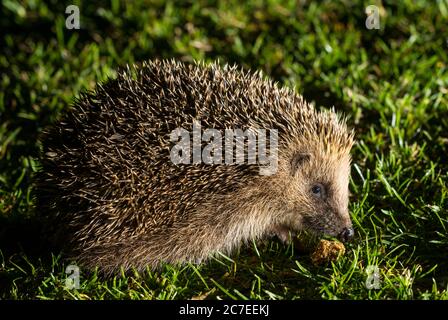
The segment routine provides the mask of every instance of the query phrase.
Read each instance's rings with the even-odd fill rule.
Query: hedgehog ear
[[[310,153],[296,152],[295,154],[294,152],[291,162],[291,173],[294,175],[301,165],[306,162],[310,160],[311,156],[311,154]]]

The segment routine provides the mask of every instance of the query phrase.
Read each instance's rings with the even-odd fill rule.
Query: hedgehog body
[[[348,182],[353,134],[347,130],[345,123],[331,111],[317,111],[299,95],[288,89],[281,88],[258,73],[250,73],[226,66],[181,63],[173,61],[152,61],[126,70],[113,79],[97,87],[95,91],[82,94],[65,116],[44,134],[43,142],[42,170],[37,178],[38,205],[57,241],[66,244],[66,251],[82,265],[111,273],[120,269],[157,267],[164,263],[202,262],[216,252],[230,253],[245,242],[274,234],[285,240],[289,231],[308,230],[317,234],[338,235],[352,229],[348,211]],[[278,158],[276,172],[271,175],[260,175],[260,163],[228,164],[175,164],[169,156],[174,144],[169,135],[180,128],[191,132],[198,121],[203,128],[223,130],[260,128],[278,131]]]

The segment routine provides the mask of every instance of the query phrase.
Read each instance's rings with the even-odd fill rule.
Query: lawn
[[[96,1],[74,2],[80,9],[80,29],[67,29],[65,8],[72,2],[30,0],[24,1],[3,0],[1,5],[0,80],[0,299],[233,299],[448,299],[448,4],[447,0],[431,1],[269,1]],[[236,63],[247,69],[260,70],[281,84],[292,88],[319,107],[333,107],[347,116],[349,126],[355,130],[357,141],[353,149],[350,210],[357,235],[343,257],[332,263],[314,267],[309,256],[274,239],[246,246],[230,257],[222,256],[202,265],[165,266],[162,271],[124,274],[106,280],[94,272],[81,271],[79,290],[66,287],[66,268],[70,263],[58,252],[46,247],[39,234],[39,213],[34,210],[32,178],[39,166],[39,133],[69,107],[75,97],[85,90],[93,90],[95,83],[114,76],[119,67],[153,58],[176,58],[184,61],[203,60],[209,62],[219,59],[220,63]],[[379,8],[380,29],[367,29],[365,8],[373,3]],[[380,275],[376,288],[369,287],[369,272],[376,269]]]

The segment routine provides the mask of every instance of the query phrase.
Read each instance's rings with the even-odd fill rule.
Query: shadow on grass
[[[45,232],[43,221],[29,203],[26,211],[18,204],[21,200],[14,199],[10,201],[18,201],[12,209],[0,215],[0,299],[4,298],[9,299],[14,298],[14,292],[18,293],[16,298],[35,298],[37,293],[36,288],[41,284],[43,279],[48,276],[53,270],[55,257],[59,257],[62,247],[49,241],[49,237]]]

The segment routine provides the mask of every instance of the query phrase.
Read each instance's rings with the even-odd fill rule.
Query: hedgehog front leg
[[[270,235],[275,236],[283,243],[285,244],[289,244],[291,242],[294,235],[291,232],[289,228],[283,225],[275,225],[270,229],[269,233]]]

